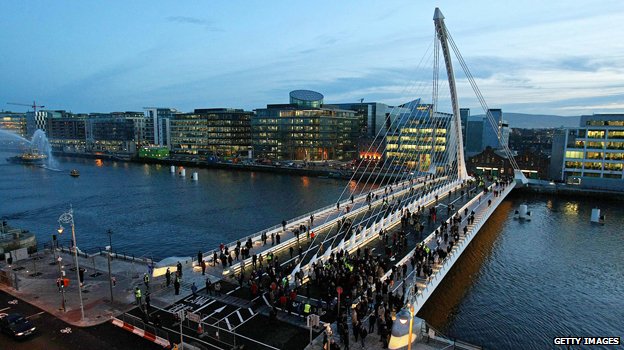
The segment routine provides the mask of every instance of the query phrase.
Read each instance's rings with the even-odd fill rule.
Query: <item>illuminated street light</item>
[[[71,225],[72,231],[72,239],[73,243],[74,257],[76,269],[78,290],[81,312],[81,320],[85,321],[84,320],[84,309],[82,297],[82,287],[80,281],[79,267],[77,255],[77,245],[75,233],[75,229],[73,213],[73,209],[70,204],[69,212],[62,213],[58,220],[59,224],[58,231],[60,235],[64,229],[62,225],[63,223]]]

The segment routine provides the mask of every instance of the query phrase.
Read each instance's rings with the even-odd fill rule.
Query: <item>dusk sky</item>
[[[144,106],[172,107],[182,111],[205,107],[261,108],[268,103],[287,103],[289,90],[312,89],[325,94],[325,103],[372,101],[396,104],[420,97],[427,101],[431,99],[433,12],[438,5],[446,17],[446,25],[462,53],[490,107],[512,112],[569,115],[624,112],[624,1],[448,1],[208,1],[159,2],[151,1],[0,1],[0,72],[2,79],[0,110],[26,111],[27,107],[11,106],[5,102],[30,102],[34,99],[52,109],[63,109],[75,112],[141,111]],[[482,112],[456,61],[460,106],[474,108],[474,115]],[[442,83],[441,98],[448,98],[448,86]]]

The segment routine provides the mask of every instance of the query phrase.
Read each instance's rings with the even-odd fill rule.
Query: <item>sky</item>
[[[78,113],[120,111],[140,111],[146,106],[171,107],[185,112],[200,108],[230,107],[250,110],[274,103],[288,103],[288,92],[297,89],[311,89],[325,94],[325,103],[369,101],[398,104],[420,97],[430,102],[432,93],[434,25],[432,19],[435,7],[440,7],[449,30],[489,107],[509,112],[566,115],[624,113],[624,0],[508,1],[474,0],[468,1],[367,1],[255,1],[60,1],[0,1],[0,110],[27,111],[27,107],[7,105],[6,102],[30,103],[34,100],[50,109],[62,109]],[[458,62],[454,59],[460,105],[480,114],[482,110]],[[448,104],[448,86],[443,79],[440,83],[440,105]]]

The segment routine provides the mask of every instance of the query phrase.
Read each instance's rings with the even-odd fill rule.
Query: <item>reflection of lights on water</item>
[[[96,159],[95,161],[95,165],[98,167],[103,167],[103,161],[100,159]]]
[[[309,177],[305,176],[301,177],[302,181],[304,187],[308,187],[309,185]]]
[[[569,215],[574,215],[578,214],[578,203],[572,202],[567,202],[563,209],[564,214]]]

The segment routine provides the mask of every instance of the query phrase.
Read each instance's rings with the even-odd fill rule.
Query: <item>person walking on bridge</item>
[[[141,299],[142,297],[141,290],[138,285],[137,287],[136,285],[135,290],[135,298],[136,304],[140,306],[141,304]]]
[[[171,273],[169,268],[168,267],[165,274],[166,280],[166,287],[168,288],[171,282]]]

